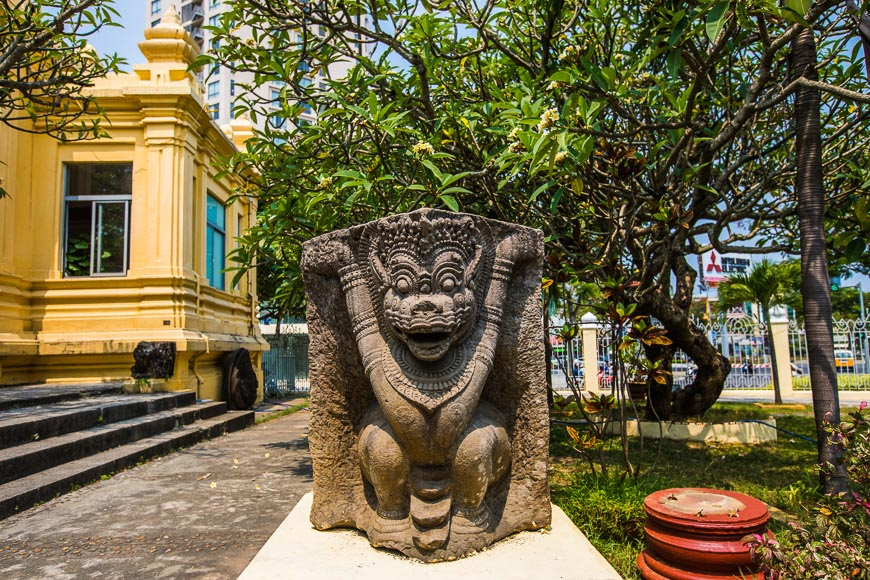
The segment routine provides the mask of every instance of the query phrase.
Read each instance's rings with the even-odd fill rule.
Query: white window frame
[[[65,163],[63,173],[64,211],[63,252],[62,257],[63,261],[62,268],[65,278],[106,277],[125,277],[129,269],[130,232],[130,225],[132,194],[104,195],[69,195],[69,181],[68,172],[71,165],[83,166],[88,165],[132,165],[132,163]],[[78,276],[66,274],[67,269],[68,239],[68,218],[69,206],[70,202],[91,202],[91,212],[89,274]],[[124,239],[122,261],[122,272],[100,272],[102,264],[102,236],[97,234],[102,230],[102,205],[121,204],[124,208]]]

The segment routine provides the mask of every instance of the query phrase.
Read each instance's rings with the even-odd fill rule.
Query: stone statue
[[[548,426],[540,290],[543,243],[540,231],[468,215],[421,209],[322,236],[304,244],[303,269],[309,303],[311,390],[310,442],[314,467],[314,503],[310,520],[319,529],[350,525],[366,532],[372,545],[394,549],[428,562],[462,557],[516,531],[545,527],[550,521],[547,463]]]

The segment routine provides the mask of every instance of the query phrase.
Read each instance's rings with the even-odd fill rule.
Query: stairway
[[[203,440],[247,427],[254,422],[254,411],[228,411],[225,402],[197,401],[193,391],[140,394],[124,394],[121,384],[98,384],[94,385],[46,385],[0,388],[0,518],[4,518],[142,461]]]

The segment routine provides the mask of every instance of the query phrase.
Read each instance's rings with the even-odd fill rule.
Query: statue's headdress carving
[[[443,218],[430,219],[424,214],[403,215],[399,220],[381,222],[378,243],[372,247],[371,262],[382,285],[389,283],[387,269],[396,256],[405,256],[417,263],[425,262],[437,255],[450,251],[461,255],[466,266],[466,275],[469,282],[475,277],[482,254],[480,234],[471,218],[465,217],[461,219]]]

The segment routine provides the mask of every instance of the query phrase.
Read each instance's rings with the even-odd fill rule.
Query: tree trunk
[[[839,460],[843,455],[842,446],[831,442],[823,428],[824,420],[837,424],[840,418],[836,371],[833,354],[832,315],[824,226],[824,195],[820,125],[820,94],[815,88],[799,87],[795,99],[795,125],[798,211],[801,252],[801,287],[804,303],[805,328],[808,347],[809,367],[817,435],[818,458],[820,464],[832,466],[828,472],[823,468],[820,473],[821,486],[827,494],[847,491],[848,483],[844,467]],[[815,39],[812,28],[804,28],[792,43],[792,76],[817,80]]]
[[[640,313],[654,316],[667,331],[667,335],[674,345],[661,350],[661,356],[669,357],[662,368],[670,371],[670,358],[678,347],[697,365],[697,375],[691,384],[672,392],[672,379],[665,385],[652,385],[647,410],[647,416],[658,415],[660,419],[680,418],[701,415],[715,403],[724,388],[724,384],[731,367],[729,362],[708,339],[704,330],[695,326],[687,315],[692,303],[692,293],[697,275],[683,256],[676,261],[674,273],[675,280],[674,295],[668,295],[668,286],[664,284],[657,285],[652,292],[645,292],[636,297]]]
[[[649,376],[646,380],[646,387],[649,394],[646,401],[645,414],[646,419],[652,421],[666,421],[672,418],[672,393],[673,379],[669,378],[664,385],[659,383]],[[675,349],[671,346],[655,346],[644,347],[646,356],[653,362],[660,361],[660,369],[667,372],[672,371],[672,360]]]
[[[674,348],[681,348],[697,366],[697,375],[692,383],[670,394],[670,417],[677,418],[701,415],[716,402],[724,387],[724,383],[731,368],[730,363],[707,338],[704,330],[693,325],[686,313],[675,307],[673,301],[667,297],[646,295],[641,306],[642,311],[655,317],[668,332],[667,336],[673,341]],[[660,403],[653,400],[652,404],[659,410]]]
[[[766,325],[766,341],[767,345],[770,350],[770,358],[775,404],[782,404],[782,400],[780,384],[780,380],[777,363],[777,355],[773,340],[773,331],[771,323],[770,309],[769,306],[763,306],[763,315]]]

